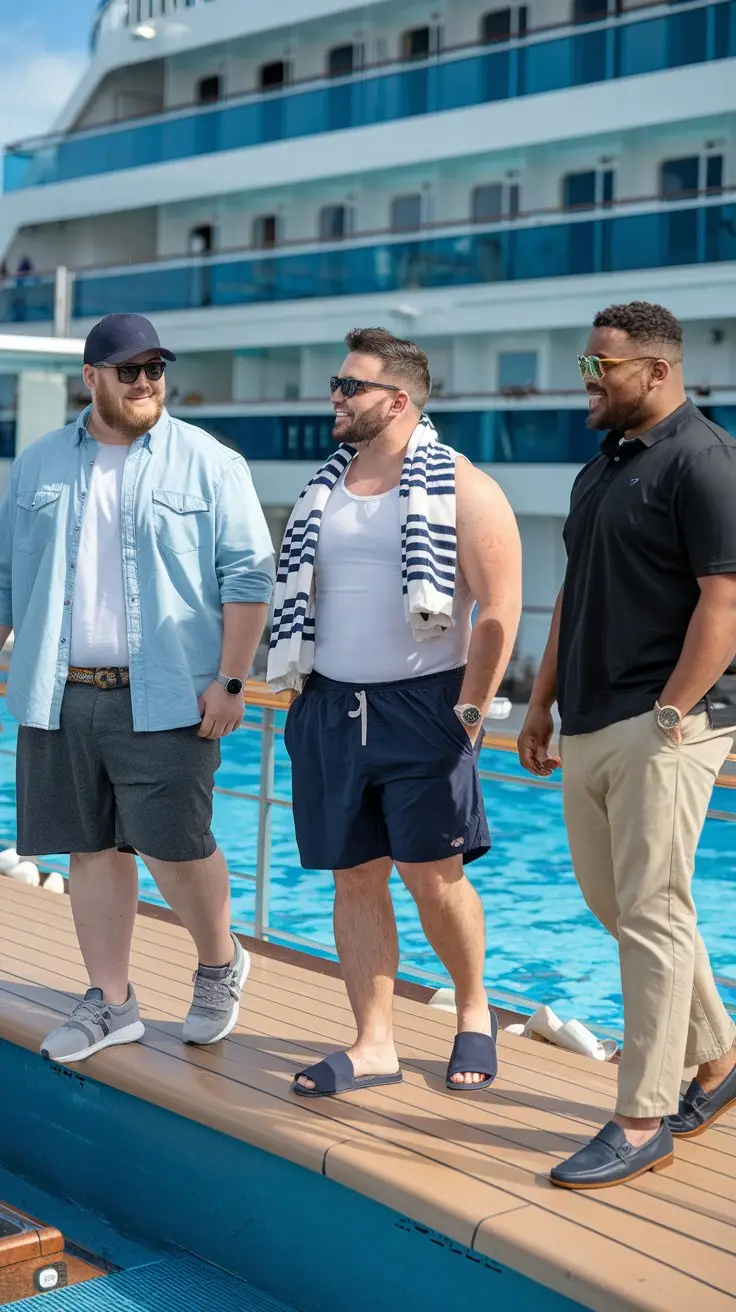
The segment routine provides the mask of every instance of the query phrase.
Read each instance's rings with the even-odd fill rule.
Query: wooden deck
[[[711,1312],[736,1306],[736,1117],[732,1115],[700,1141],[678,1146],[676,1168],[612,1191],[586,1196],[555,1191],[546,1180],[551,1165],[568,1155],[606,1120],[614,1095],[615,1070],[557,1050],[501,1034],[501,1072],[493,1093],[457,1098],[445,1091],[443,1074],[452,1039],[452,1018],[409,997],[397,998],[397,1038],[405,1072],[404,1085],[306,1104],[295,1099],[289,1088],[293,1070],[352,1040],[351,1018],[342,982],[301,957],[286,959],[255,954],[238,1027],[231,1038],[211,1051],[183,1047],[177,1029],[189,1004],[194,955],[188,936],[174,924],[140,914],[134,939],[133,976],[148,1032],[142,1044],[101,1053],[83,1065],[89,1077],[320,1172],[599,1312],[645,1309],[658,1312]],[[67,898],[0,879],[0,1037],[32,1050],[68,1010],[86,985]]]

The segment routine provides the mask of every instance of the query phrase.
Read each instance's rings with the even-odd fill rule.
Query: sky
[[[92,18],[99,0],[0,0],[0,144],[47,131],[87,63]]]

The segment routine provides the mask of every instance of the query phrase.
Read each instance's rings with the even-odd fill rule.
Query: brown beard
[[[390,417],[372,410],[359,414],[351,420],[350,426],[344,434],[339,436],[340,441],[350,446],[364,446],[376,440],[391,424]]]
[[[96,389],[95,406],[103,422],[122,436],[134,440],[148,432],[160,419],[165,403],[165,390],[152,394],[149,406],[142,410],[133,406],[124,398],[118,398],[107,387],[107,383],[101,382]]]

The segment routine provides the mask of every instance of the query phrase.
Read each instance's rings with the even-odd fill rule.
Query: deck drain
[[[434,1245],[459,1257],[467,1259],[475,1265],[498,1274],[503,1274],[503,1268],[491,1259],[449,1238],[445,1235],[408,1217],[401,1217],[395,1224],[396,1228],[410,1234],[414,1234],[427,1240]]]

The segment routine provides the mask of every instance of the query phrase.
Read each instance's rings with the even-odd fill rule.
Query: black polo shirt
[[[700,595],[698,577],[736,572],[736,441],[712,423],[688,400],[664,421],[638,438],[623,442],[621,433],[611,431],[603,441],[600,453],[584,467],[575,480],[564,536],[568,560],[563,594],[558,663],[558,701],[564,735],[587,733],[653,709],[681,655],[686,632]],[[732,664],[704,701],[714,728],[736,724],[736,666]]]

